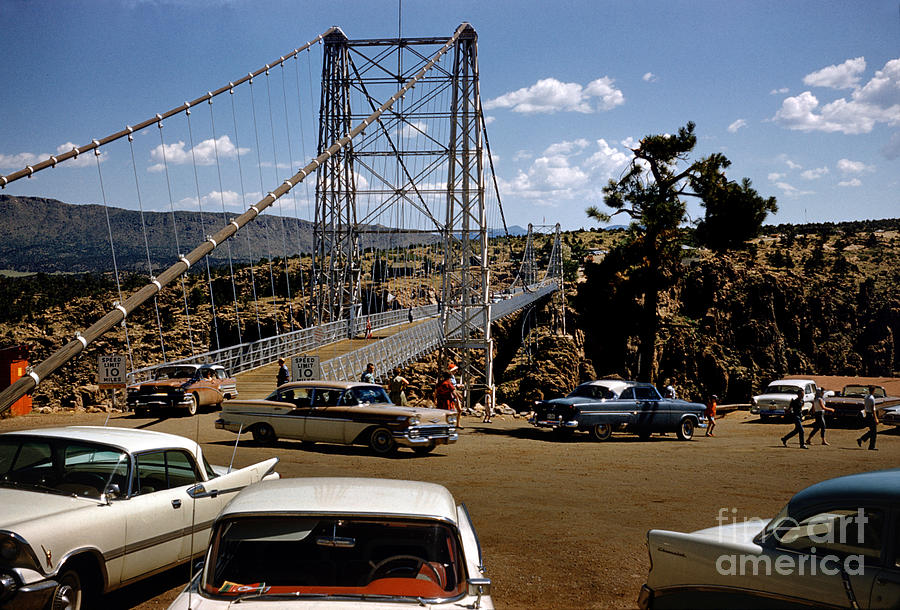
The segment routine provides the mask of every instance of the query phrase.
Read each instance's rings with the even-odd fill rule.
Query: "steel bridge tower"
[[[468,403],[474,390],[493,391],[490,286],[484,166],[484,124],[481,107],[477,53],[477,34],[470,24],[464,24],[453,46],[452,66],[432,70],[421,86],[431,92],[449,92],[450,107],[434,110],[417,100],[400,100],[396,107],[369,127],[369,131],[317,168],[313,288],[315,317],[318,323],[357,317],[361,312],[362,239],[366,234],[378,232],[361,212],[357,199],[374,195],[383,198],[376,208],[382,211],[391,206],[406,206],[429,219],[431,239],[442,244],[442,276],[439,307],[445,342],[439,362],[444,369],[451,361],[459,365]],[[350,40],[338,29],[325,37],[318,149],[320,153],[349,132],[354,117],[365,116],[381,103],[379,93],[389,86],[392,93],[420,66],[425,55],[415,50],[416,46],[446,44],[451,38],[406,38]],[[448,142],[428,139],[426,150],[404,150],[398,131],[434,120],[436,116],[450,125]],[[377,187],[355,183],[358,167],[373,171],[378,166]],[[428,157],[431,176],[418,171],[407,162],[413,156]],[[424,192],[436,184],[447,185],[439,199],[428,200]],[[422,235],[393,236],[399,244],[415,243]],[[437,99],[437,94],[425,92],[419,99]],[[384,158],[392,158],[392,164],[381,163]],[[363,107],[352,107],[361,98]]]

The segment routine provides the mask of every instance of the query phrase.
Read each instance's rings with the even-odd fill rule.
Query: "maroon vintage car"
[[[826,398],[826,405],[835,411],[826,413],[827,418],[835,422],[857,423],[861,424],[864,419],[864,401],[868,393],[869,385],[853,384],[845,385],[840,393]],[[879,411],[887,407],[900,404],[900,397],[887,395],[884,387],[874,386],[875,409]]]
[[[219,406],[225,400],[237,397],[236,379],[228,376],[222,365],[204,364],[177,364],[164,366],[155,370],[153,379],[132,385],[127,388],[127,404],[137,415],[146,415],[149,411],[158,412],[164,409],[181,409],[188,415],[195,415],[199,408],[206,406]]]

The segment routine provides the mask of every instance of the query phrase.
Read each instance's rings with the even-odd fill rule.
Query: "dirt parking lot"
[[[722,507],[738,519],[771,516],[798,490],[817,481],[845,474],[896,466],[900,460],[900,436],[892,428],[879,435],[878,453],[858,448],[855,441],[861,430],[833,429],[828,432],[829,447],[815,443],[810,451],[799,451],[796,438],[787,450],[778,439],[790,429],[788,424],[764,423],[740,410],[721,418],[714,437],[698,436],[684,443],[671,434],[642,442],[636,436],[621,434],[601,444],[580,433],[565,442],[512,416],[496,418],[493,424],[482,424],[474,418],[465,418],[460,442],[421,458],[404,449],[392,458],[372,457],[364,447],[316,445],[307,451],[294,441],[282,441],[272,448],[254,446],[247,434],[237,450],[236,465],[241,466],[275,454],[281,459],[278,469],[283,477],[324,476],[364,476],[431,481],[447,486],[459,502],[466,503],[479,533],[497,608],[632,608],[649,568],[644,536],[650,527],[690,531],[714,525]],[[229,464],[236,435],[213,428],[215,414],[207,413],[194,418],[149,419],[114,413],[108,425],[148,428],[198,438],[212,463]],[[187,568],[178,568],[104,597],[103,608],[165,608],[187,580]],[[29,415],[0,421],[0,431],[71,424],[103,425],[106,414]]]

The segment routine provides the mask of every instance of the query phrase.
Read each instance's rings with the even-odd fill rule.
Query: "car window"
[[[216,369],[215,371],[217,379],[225,379],[227,375],[224,369]]]
[[[292,403],[298,407],[309,407],[312,390],[308,388],[283,388],[272,393],[267,399],[282,402],[287,402]]]
[[[336,405],[341,392],[335,389],[319,388],[315,388],[313,396],[313,407],[332,406]]]
[[[884,516],[882,511],[875,509],[851,507],[841,507],[825,510],[820,510],[798,522],[789,518],[784,520],[775,531],[778,546],[798,551],[815,553],[820,556],[829,553],[835,553],[841,555],[861,555],[867,563],[880,566],[884,529]]]
[[[621,400],[622,399],[634,399],[634,388],[626,388],[620,395]]]
[[[575,388],[568,396],[571,397],[584,397],[596,399],[613,398],[614,394],[607,388],[603,386],[593,385],[582,385]]]
[[[646,387],[638,387],[634,388],[635,394],[637,399],[642,400],[658,400],[659,396],[654,388]]]
[[[352,388],[351,392],[358,404],[369,403],[367,404],[386,403],[391,402],[384,389],[378,386],[363,386]]]
[[[179,450],[168,450],[143,453],[137,456],[137,474],[136,487],[137,493],[144,494],[193,484],[200,479],[196,470],[193,458],[183,451]]]

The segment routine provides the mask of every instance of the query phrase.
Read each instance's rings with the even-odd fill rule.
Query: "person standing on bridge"
[[[367,339],[371,339],[372,337],[372,326],[371,319],[367,317],[365,328],[366,332],[365,337]]]
[[[397,405],[407,406],[407,398],[404,389],[409,385],[409,381],[401,375],[401,370],[398,368],[394,370],[394,375],[389,384],[389,395],[392,402]]]
[[[374,372],[375,374],[375,369],[374,364],[370,362],[371,363],[367,363],[365,371],[361,374],[360,380],[361,382],[374,384],[376,382]]]
[[[410,324],[414,321],[413,308],[411,304],[408,311],[408,320]]]
[[[285,360],[283,358],[279,358],[278,361],[279,368],[277,374],[276,383],[278,387],[286,383],[290,380],[290,376],[289,371],[285,364]]]

